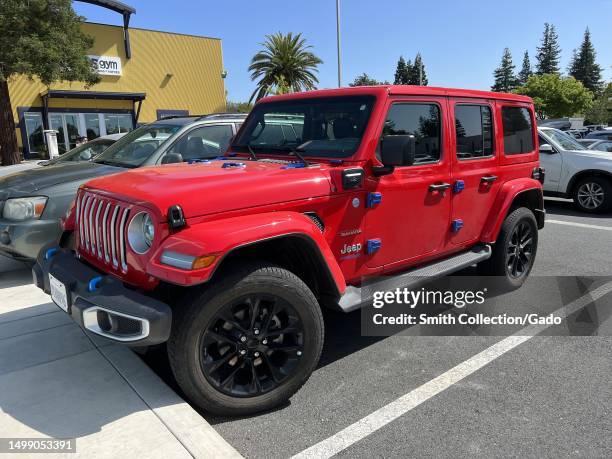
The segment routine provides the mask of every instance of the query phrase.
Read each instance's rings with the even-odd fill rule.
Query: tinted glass
[[[533,133],[533,127],[530,112],[527,108],[517,107],[502,107],[502,117],[504,136],[504,150],[507,155],[532,152],[534,150]]]
[[[170,152],[175,153],[179,153],[185,161],[197,159],[210,159],[222,155],[227,149],[230,140],[233,134],[231,125],[210,125],[200,127],[191,131],[184,136],[171,148]]]
[[[612,152],[612,141],[610,142],[603,142],[598,144],[593,148],[594,150],[603,151]]]
[[[348,96],[331,98],[316,98],[259,104],[254,108],[231,148],[248,152],[246,145],[250,145],[254,150],[269,153],[281,152],[285,154],[300,145],[303,156],[324,157],[346,157],[352,155],[359,146],[368,121],[375,98],[371,96]]]
[[[137,129],[127,134],[97,157],[93,162],[125,167],[137,167],[143,164],[156,152],[159,147],[181,128],[181,125],[163,124],[150,124]]]
[[[457,145],[457,157],[460,159],[466,159],[490,156],[493,154],[493,131],[491,110],[489,106],[466,105],[459,105],[455,107],[455,121]]]
[[[92,140],[98,138],[100,135],[100,123],[98,114],[85,114],[84,117],[85,117],[86,131],[87,136],[88,140]]]
[[[416,142],[415,164],[438,161],[441,153],[440,146],[440,111],[438,106],[434,104],[419,104],[397,103],[392,105],[388,112],[383,131],[383,136],[402,135],[414,135]]]
[[[107,139],[103,139],[85,143],[77,147],[61,156],[61,157],[52,162],[68,162],[89,161],[113,144],[114,141]]]
[[[547,129],[543,131],[545,135],[552,139],[552,140],[557,146],[559,148],[563,150],[584,150],[587,148],[578,142],[570,135],[565,132],[559,130],[553,129]]]
[[[42,115],[39,113],[26,113],[24,116],[26,125],[27,139],[29,146],[30,152],[34,153],[46,151],[46,147],[43,135],[43,128]]]

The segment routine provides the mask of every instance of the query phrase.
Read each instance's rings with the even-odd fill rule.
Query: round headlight
[[[153,243],[155,232],[155,225],[150,215],[146,212],[140,212],[133,217],[128,227],[128,241],[133,251],[139,254],[143,254],[147,252]]]

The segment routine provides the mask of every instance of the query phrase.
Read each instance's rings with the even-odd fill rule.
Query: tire
[[[582,179],[575,185],[573,192],[573,199],[576,206],[581,212],[600,214],[612,209],[612,183],[607,179],[603,177],[594,176]]]
[[[324,327],[321,309],[313,293],[300,278],[285,269],[267,264],[252,264],[223,277],[209,288],[190,295],[186,303],[175,308],[171,337],[168,342],[169,361],[178,384],[190,400],[205,411],[224,416],[241,416],[271,409],[287,401],[308,379],[318,363],[323,345]]]
[[[479,272],[484,275],[495,276],[493,280],[493,287],[500,291],[510,291],[520,288],[527,278],[532,268],[537,254],[538,236],[537,222],[533,213],[529,208],[521,207],[509,213],[504,221],[493,250],[491,258],[479,265]],[[531,239],[530,243],[522,248],[520,253],[513,249],[516,245],[517,239],[522,241],[522,234],[530,236],[524,239],[524,243]],[[519,263],[514,261],[518,259],[524,265],[519,269]]]

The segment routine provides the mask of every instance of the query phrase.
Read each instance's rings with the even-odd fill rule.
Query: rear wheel
[[[580,180],[575,187],[573,196],[574,202],[578,209],[584,212],[593,213],[602,213],[612,209],[612,184],[606,178],[594,176]]]
[[[286,401],[303,385],[317,365],[323,344],[323,320],[318,302],[308,287],[293,273],[275,266],[253,265],[220,281],[209,289],[193,297],[187,305],[177,307],[172,335],[168,344],[170,363],[178,383],[189,398],[204,410],[223,415],[244,415],[270,409]]]
[[[533,266],[537,252],[538,236],[537,220],[530,209],[522,207],[513,211],[506,217],[497,240],[495,244],[491,258],[479,266],[481,274],[494,276],[494,286],[502,290],[513,290],[519,288],[526,280]]]

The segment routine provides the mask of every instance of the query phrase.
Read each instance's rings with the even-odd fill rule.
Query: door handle
[[[432,192],[438,191],[443,192],[450,188],[452,184],[446,183],[441,183],[437,184],[433,184],[429,185],[429,191]]]
[[[498,177],[494,175],[490,175],[492,176],[485,176],[481,177],[481,182],[486,183],[492,183],[496,181]]]

